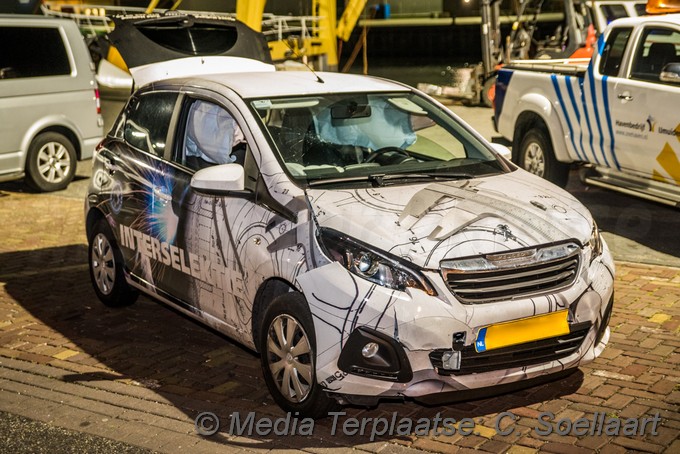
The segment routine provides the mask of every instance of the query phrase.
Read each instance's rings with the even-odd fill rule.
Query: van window
[[[71,68],[63,40],[58,28],[38,27],[0,27],[0,41],[2,48],[0,55],[0,79],[37,77],[67,75],[71,74]]]
[[[131,101],[127,108],[124,130],[124,139],[132,146],[143,151],[162,157],[165,150],[170,121],[173,113],[178,94],[169,92],[157,92],[145,94]]]

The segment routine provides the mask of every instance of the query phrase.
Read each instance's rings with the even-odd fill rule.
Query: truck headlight
[[[423,275],[409,262],[386,252],[379,250],[335,230],[327,228],[320,228],[318,232],[319,244],[327,256],[332,260],[338,262],[354,274],[362,278],[379,285],[397,290],[404,291],[408,288],[418,289],[435,296],[436,291]]]
[[[594,220],[593,223],[593,227],[590,238],[587,245],[591,248],[591,255],[590,260],[591,262],[602,254],[603,250],[603,245],[602,241],[601,234]]]

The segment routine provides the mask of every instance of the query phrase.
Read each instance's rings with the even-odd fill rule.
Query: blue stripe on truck
[[[615,153],[615,139],[613,131],[610,110],[608,96],[608,86],[607,84],[608,76],[604,75],[602,79],[602,83],[603,99],[606,117],[607,122],[609,131],[610,139],[610,148],[613,159],[616,166],[617,170],[621,170],[621,168]]]
[[[551,80],[557,96],[558,102],[562,109],[564,117],[566,121],[569,130],[570,138],[572,145],[574,149],[578,153],[574,140],[573,130],[569,116],[565,106],[564,100],[560,90],[558,80],[556,74],[551,74]]]
[[[507,89],[511,78],[514,71],[510,70],[502,69],[497,74],[495,94],[494,103],[494,113],[496,124],[497,125],[501,115]]]
[[[610,166],[604,150],[604,136],[602,132],[602,128],[599,116],[599,112],[597,108],[594,108],[596,123],[598,130],[600,140],[599,141],[600,151],[604,159],[605,164],[608,168]],[[588,67],[588,78],[593,106],[597,106],[596,85],[595,87],[593,64],[592,66],[592,62]]]
[[[576,115],[577,123],[581,126],[581,117],[577,102],[576,101],[572,85],[572,76],[566,76],[566,84],[571,103]],[[582,155],[576,150],[579,159],[586,161],[586,157],[585,150],[583,146],[583,129],[579,126],[579,144]]]
[[[599,165],[600,163],[594,150],[592,129],[590,125],[590,121],[586,103],[585,98],[584,79],[580,79],[579,82],[580,86],[581,100],[585,116],[585,123],[588,129],[589,135],[589,140],[590,148],[594,158],[595,162]]]

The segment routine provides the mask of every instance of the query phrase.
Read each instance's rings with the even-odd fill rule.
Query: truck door
[[[610,100],[615,156],[621,169],[644,177],[680,184],[680,108],[680,84],[662,80],[661,74],[668,63],[680,62],[680,30],[669,25],[649,24],[641,30],[634,42],[630,43],[629,59],[630,65],[621,69],[628,77],[619,77],[609,81],[608,85],[612,90]]]

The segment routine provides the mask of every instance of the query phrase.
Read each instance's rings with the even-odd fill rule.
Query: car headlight
[[[319,244],[330,259],[340,263],[352,273],[362,278],[379,285],[397,290],[404,291],[408,288],[418,289],[435,296],[436,291],[423,275],[407,261],[380,250],[374,248],[360,241],[332,229],[326,228],[320,228],[318,232]]]
[[[587,245],[591,248],[591,255],[590,260],[591,262],[602,254],[603,250],[603,245],[601,235],[599,230],[594,220],[593,223],[593,227],[590,238]]]

